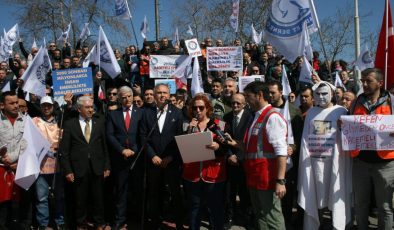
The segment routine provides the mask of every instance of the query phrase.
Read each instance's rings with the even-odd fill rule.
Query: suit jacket
[[[63,130],[63,134],[59,149],[62,155],[61,161],[64,174],[74,173],[74,177],[83,177],[87,172],[91,165],[93,172],[97,175],[102,175],[105,170],[109,170],[110,166],[106,143],[105,126],[105,120],[101,117],[95,114],[92,118],[91,138],[89,143],[87,143],[82,131],[79,121],[79,117],[75,117],[65,122]]]
[[[130,126],[127,131],[125,125],[124,112],[122,106],[116,110],[108,112],[106,123],[107,131],[106,129],[107,135],[108,144],[113,150],[110,155],[112,164],[117,166],[115,167],[128,167],[130,162],[135,158],[133,157],[129,158],[125,160],[122,154],[122,151],[127,148],[131,149],[136,155],[139,151],[140,135],[140,126],[142,119],[143,114],[143,110],[136,106],[132,106]]]
[[[146,149],[146,153],[149,159],[153,158],[156,155],[162,158],[168,156],[172,156],[174,161],[180,163],[180,159],[179,150],[175,140],[175,136],[183,134],[183,118],[182,111],[169,103],[163,128],[161,133],[159,132],[159,128],[157,120],[157,113],[158,115],[157,107],[145,108],[143,119],[141,127],[141,134],[142,144],[147,141]],[[151,128],[156,125],[156,126],[150,138],[147,138],[148,134]]]
[[[243,141],[246,130],[250,127],[251,123],[253,120],[253,116],[252,112],[248,109],[244,107],[244,111],[239,122],[237,127],[236,127],[234,131],[233,126],[234,126],[233,122],[234,116],[235,116],[233,112],[229,113],[224,116],[224,120],[226,123],[226,132],[228,132],[235,140],[239,140]],[[238,159],[243,159],[243,152],[236,148],[232,148],[230,149],[232,153],[232,154],[236,154]]]

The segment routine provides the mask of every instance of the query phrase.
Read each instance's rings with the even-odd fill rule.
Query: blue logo
[[[373,62],[371,55],[369,51],[366,51],[362,56],[362,62],[368,64],[369,64]]]
[[[297,35],[302,32],[303,23],[306,21],[308,26],[312,25],[313,23],[312,15],[310,9],[304,6],[300,5],[300,1],[292,0],[274,0],[271,6],[270,16],[267,21],[266,26],[266,30],[270,33],[275,36],[286,38],[291,37]]]

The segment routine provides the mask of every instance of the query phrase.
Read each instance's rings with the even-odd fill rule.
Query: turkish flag
[[[381,69],[384,74],[385,70],[385,62],[386,40],[386,12],[388,9],[388,37],[387,35],[388,43],[387,53],[388,58],[387,65],[387,89],[393,88],[394,84],[394,37],[393,30],[392,17],[390,5],[390,1],[386,0],[388,8],[389,9],[385,8],[382,25],[377,48],[375,60],[375,67]]]

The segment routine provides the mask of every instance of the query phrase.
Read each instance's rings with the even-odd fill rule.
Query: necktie
[[[239,119],[237,115],[235,115],[233,119],[233,133],[235,133],[235,131],[238,125],[239,121]]]
[[[130,118],[129,108],[128,108],[126,109],[125,110],[126,114],[125,119],[125,127],[127,131],[129,129],[131,117]]]
[[[84,121],[86,122],[85,131],[85,138],[88,143],[89,143],[91,134],[89,120],[87,119]]]

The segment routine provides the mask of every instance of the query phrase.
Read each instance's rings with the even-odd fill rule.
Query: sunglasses
[[[112,96],[116,96],[118,94],[116,93],[109,93],[108,95]]]
[[[205,108],[205,106],[193,106],[193,108],[192,106],[193,110],[197,110],[197,109],[201,111],[203,111]]]

